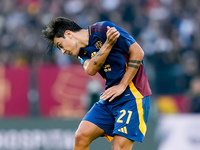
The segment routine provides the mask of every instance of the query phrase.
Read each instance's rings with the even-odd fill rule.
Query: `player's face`
[[[77,46],[76,41],[72,34],[71,35],[71,31],[68,32],[67,30],[64,35],[65,37],[66,38],[60,37],[59,38],[57,37],[54,38],[54,43],[58,48],[59,49],[61,50],[63,54],[67,54],[75,56],[77,56],[79,52],[79,50]]]

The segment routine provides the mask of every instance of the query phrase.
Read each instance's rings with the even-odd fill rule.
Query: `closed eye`
[[[63,48],[62,45],[58,45],[58,48],[61,49]]]
[[[61,44],[60,45],[58,41],[57,46],[57,47],[60,51],[61,49],[62,48],[63,48]]]

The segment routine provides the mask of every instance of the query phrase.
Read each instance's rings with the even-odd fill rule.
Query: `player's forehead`
[[[57,47],[57,44],[62,43],[64,39],[65,38],[59,37],[54,37],[53,42]]]

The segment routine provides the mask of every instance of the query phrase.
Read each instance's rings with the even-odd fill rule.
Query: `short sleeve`
[[[130,35],[128,33],[120,32],[120,36],[117,40],[116,45],[116,47],[118,47],[127,53],[129,52],[129,48],[132,44],[136,42],[134,38]]]
[[[119,31],[120,35],[120,36],[117,40],[116,45],[115,43],[115,47],[119,47],[121,49],[125,52],[128,53],[129,49],[129,48],[132,44],[136,42],[134,38],[127,32],[122,28],[108,21],[107,21],[102,25],[107,26],[114,27]]]

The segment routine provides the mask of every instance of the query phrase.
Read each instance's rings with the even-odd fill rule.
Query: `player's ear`
[[[66,30],[64,34],[65,36],[71,39],[72,37],[72,31],[68,30]]]

